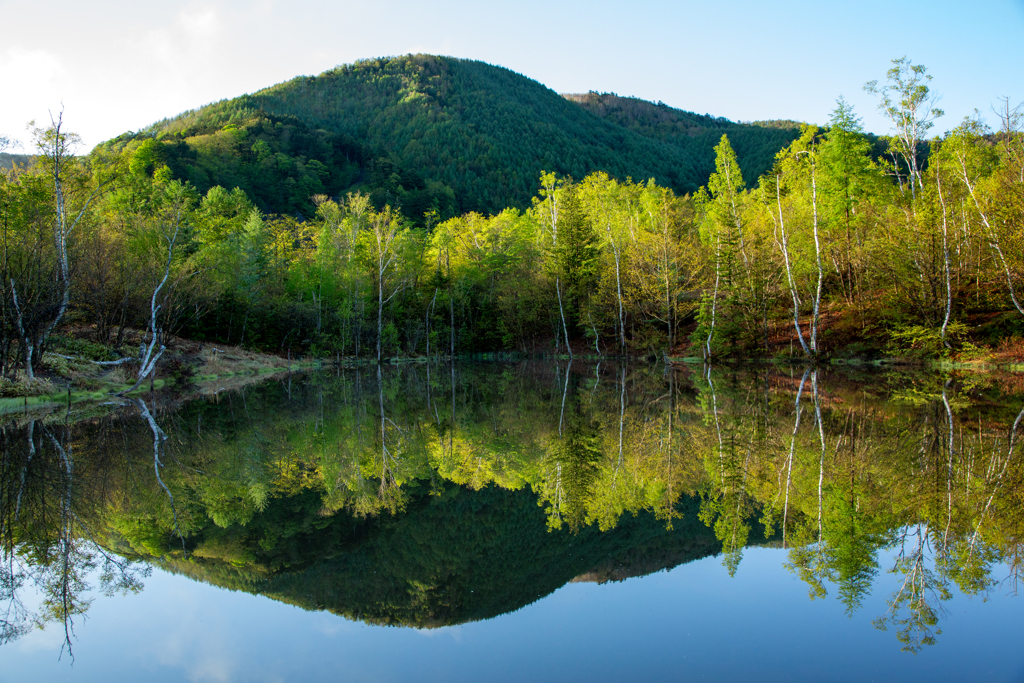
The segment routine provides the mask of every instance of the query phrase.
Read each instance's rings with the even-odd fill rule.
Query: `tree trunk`
[[[626,355],[626,344],[624,322],[624,309],[622,299],[622,291],[620,271],[620,256],[618,247],[613,243],[613,249],[615,261],[618,305],[618,311],[620,334],[620,346],[623,355]]]
[[[715,281],[712,298],[711,307],[711,319],[709,332],[704,347],[704,359],[706,363],[712,356],[712,344],[716,319],[717,297],[720,283],[721,265],[721,235],[718,233],[716,241]]]
[[[17,292],[14,280],[12,278],[11,282],[13,303],[15,308],[16,314],[15,323],[19,334],[23,342],[25,350],[25,359],[26,363],[25,367],[26,377],[29,382],[34,381],[33,362],[33,355],[34,347],[24,328],[23,321],[23,316],[18,299]]]
[[[944,320],[941,328],[940,337],[943,344],[946,348],[952,348],[947,338],[947,330],[951,314],[951,303],[952,299],[950,269],[950,257],[948,244],[947,211],[941,184],[941,178],[937,169],[936,174],[936,181],[937,189],[942,211],[943,248],[944,266],[944,274],[946,290],[946,302]]]
[[[816,188],[816,167],[813,155],[811,161],[812,197],[813,226],[817,271],[817,282],[813,309],[810,345],[811,352],[814,356],[818,356],[817,336],[820,318],[820,307],[823,279],[823,273],[818,226],[817,197]]]
[[[793,303],[793,323],[802,349],[807,356],[811,355],[801,329],[799,321],[799,298],[788,253],[788,236],[786,231],[780,193],[780,177],[776,175],[777,205],[779,213],[779,224],[781,236],[781,242],[777,239],[776,241],[782,252],[787,276],[787,280]]]
[[[378,279],[378,304],[377,327],[377,362],[380,363],[382,350],[382,320],[383,298],[383,283],[382,272],[381,275]]]
[[[571,360],[573,356],[572,349],[569,340],[565,318],[560,288],[560,277],[556,275],[556,293],[559,306],[560,318],[562,325],[566,346]]]

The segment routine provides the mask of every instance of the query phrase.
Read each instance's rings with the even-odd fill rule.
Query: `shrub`
[[[86,340],[58,335],[52,335],[50,339],[50,346],[64,355],[78,356],[86,360],[105,361],[116,360],[116,357],[110,349],[103,345]]]
[[[183,360],[176,358],[165,360],[163,364],[164,372],[172,378],[177,385],[186,386],[193,382],[197,373],[195,366]]]
[[[927,358],[944,357],[949,356],[952,350],[943,345],[941,338],[941,329],[917,325],[900,325],[889,331],[890,339],[887,351],[892,355],[919,358]],[[947,328],[947,341],[955,348],[964,348],[968,351],[975,348],[964,339],[967,334],[967,326],[960,322],[951,322]]]

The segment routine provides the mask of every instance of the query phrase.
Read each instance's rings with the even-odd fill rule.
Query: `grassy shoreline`
[[[229,346],[175,339],[162,358],[152,379],[148,378],[128,396],[143,395],[151,392],[172,393],[179,399],[219,391],[214,385],[228,384],[234,388],[279,374],[310,369],[322,363],[322,359],[290,359]],[[0,415],[30,410],[114,400],[134,385],[136,376],[130,363],[114,367],[99,365],[96,358],[87,357],[112,352],[104,346],[90,344],[84,347],[87,353],[71,356],[62,353],[74,349],[60,348],[43,356],[43,367],[32,382],[26,381],[22,372],[18,371],[14,379],[5,378],[0,403]]]
[[[35,381],[27,382],[19,369],[12,377],[0,378],[0,415],[86,403],[92,404],[115,400],[134,385],[137,367],[129,362],[119,366],[101,365],[101,361],[113,361],[120,355],[109,346],[88,341],[88,330],[71,330],[55,338],[53,350],[46,353]],[[377,362],[373,358],[307,357],[293,358],[247,350],[239,347],[175,338],[169,343],[152,380],[147,379],[130,395],[137,396],[155,392],[177,400],[235,389],[281,374],[331,365],[371,365]],[[1015,337],[1004,341],[995,348],[973,347],[947,357],[883,356],[850,357],[839,355],[820,358],[816,364],[823,367],[847,367],[884,369],[915,368],[940,372],[999,373],[1024,373],[1024,340]],[[727,357],[716,359],[714,365],[732,366],[739,365],[806,366],[814,362],[806,357],[777,355],[758,357]],[[629,360],[640,362],[663,362],[673,365],[697,365],[705,363],[703,358],[692,354],[695,349],[684,344],[672,354],[625,356]],[[457,354],[456,358],[466,360],[522,360],[528,358],[570,360],[567,353],[547,353],[534,349],[535,353],[502,352]],[[597,362],[624,358],[619,356],[595,353],[593,349],[578,348],[573,357],[583,362]],[[381,361],[388,364],[426,363],[428,358],[420,356],[401,356]]]

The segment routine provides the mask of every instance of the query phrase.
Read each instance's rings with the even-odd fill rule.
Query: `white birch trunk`
[[[716,237],[715,281],[712,298],[711,307],[711,317],[709,333],[704,346],[704,359],[706,363],[712,356],[712,345],[716,319],[717,297],[720,283],[721,257],[721,236],[719,232]]]
[[[812,355],[817,356],[818,352],[817,337],[820,319],[820,306],[823,278],[823,272],[818,224],[816,181],[816,165],[813,154],[810,158],[811,168],[812,194],[813,231],[817,270],[817,282],[813,310],[812,325],[810,339],[810,347]]]
[[[811,355],[800,326],[799,319],[799,309],[800,303],[788,251],[788,236],[786,230],[781,202],[780,179],[777,174],[776,183],[777,204],[779,213],[779,224],[781,236],[781,240],[775,239],[783,255],[789,289],[791,294],[793,306],[792,310],[794,326],[802,349],[807,356]]]
[[[941,178],[938,170],[936,170],[936,184],[942,212],[943,251],[944,263],[944,277],[946,289],[946,302],[944,318],[940,333],[940,338],[943,344],[947,348],[952,348],[947,339],[947,330],[951,315],[951,304],[952,298],[950,268],[950,256],[948,242],[947,209],[942,190],[941,182]]]

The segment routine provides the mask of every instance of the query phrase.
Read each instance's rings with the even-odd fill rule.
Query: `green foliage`
[[[592,222],[585,212],[577,187],[571,184],[563,187],[563,195],[557,222],[558,242],[552,246],[554,266],[564,285],[564,295],[569,317],[578,334],[586,325],[584,311],[591,292],[597,281],[599,252],[597,235]]]
[[[796,138],[801,124],[793,121],[764,121],[742,124],[706,114],[701,115],[672,108],[660,102],[656,104],[635,98],[623,98],[611,93],[592,93],[564,96],[601,117],[646,137],[665,142],[681,150],[693,161],[693,177],[687,179],[693,184],[674,188],[678,191],[689,192],[704,184],[704,179],[714,171],[714,148],[722,134],[727,134],[735,147],[739,164],[744,170],[744,180],[749,185],[754,185],[762,175],[771,170],[776,152]]]
[[[87,360],[104,361],[110,361],[116,359],[109,347],[88,340],[60,335],[54,335],[51,339],[51,347],[55,352],[59,352],[65,355],[75,355]]]
[[[1020,121],[1009,114],[999,139],[972,118],[932,145],[931,164],[916,172],[912,193],[894,166],[877,160],[879,150],[847,103],[839,100],[827,130],[782,124],[746,126],[613,95],[560,96],[517,74],[477,62],[419,55],[361,62],[196,110],[101,145],[86,159],[65,158],[61,193],[55,192],[52,154],[2,176],[0,204],[6,244],[0,284],[0,375],[22,359],[42,364],[52,319],[91,326],[95,341],[134,355],[135,331],[148,329],[155,309],[162,332],[277,352],[386,357],[550,349],[553,340],[600,354],[698,355],[677,342],[687,337],[716,356],[784,358],[810,338],[808,356],[862,355],[882,348],[881,330],[896,329],[892,350],[932,358],[938,351],[921,331],[954,326],[942,345],[970,343],[956,325],[968,325],[976,341],[999,342],[994,318],[1012,307],[1024,313],[1017,293],[1023,276]],[[74,213],[77,223],[65,267],[55,229]],[[45,149],[70,149],[74,135],[41,130],[36,135]],[[899,116],[920,104],[920,83],[905,104],[884,88]],[[924,76],[900,59],[893,88]],[[51,371],[74,370],[52,357]],[[904,154],[892,140],[890,156]],[[676,192],[699,188],[692,198]]]
[[[941,336],[941,330],[919,325],[910,324],[898,326],[889,331],[890,338],[889,353],[895,356],[931,358],[950,355],[951,349],[944,345]],[[960,346],[968,331],[967,327],[961,322],[952,322],[947,329],[947,337],[950,343]]]
[[[159,155],[178,178],[190,180],[202,193],[212,186],[241,187],[261,209],[268,212],[313,214],[309,198],[319,193],[335,197],[359,182],[378,208],[390,203],[418,223],[426,211],[436,210],[443,219],[467,211],[497,212],[506,207],[526,208],[534,191],[534,180],[543,169],[580,178],[601,169],[618,178],[652,178],[682,194],[703,185],[711,169],[712,147],[721,130],[730,130],[753,182],[758,173],[770,166],[774,153],[791,139],[794,131],[743,125],[631,100],[630,115],[616,115],[623,107],[594,106],[592,96],[568,101],[536,82],[508,70],[474,61],[424,55],[358,61],[312,77],[301,77],[240,98],[218,102],[158,123],[136,135],[126,135],[107,144],[115,148],[155,139],[164,149],[148,147],[136,165],[148,168]]]

